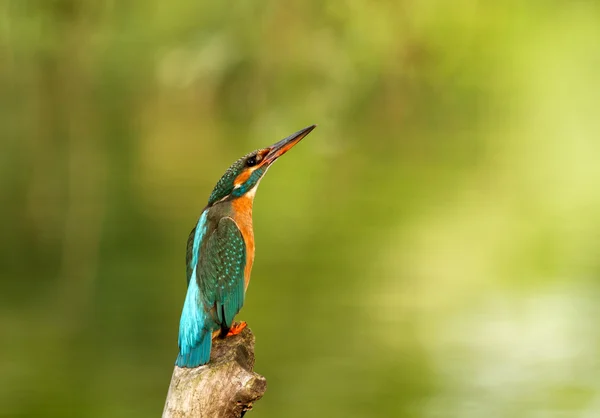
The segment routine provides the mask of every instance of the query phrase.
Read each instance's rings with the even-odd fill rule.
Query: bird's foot
[[[242,322],[232,324],[232,326],[226,336],[227,337],[240,334],[247,325],[248,324],[244,321],[240,321]]]

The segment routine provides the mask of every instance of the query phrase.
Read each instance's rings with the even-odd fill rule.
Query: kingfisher
[[[255,248],[252,219],[253,200],[260,181],[273,163],[313,130],[317,125],[311,125],[285,138],[269,147],[256,150],[235,161],[216,184],[200,217],[188,237],[186,258],[187,280],[187,292],[180,320],[178,341],[179,353],[176,362],[177,367],[193,368],[209,363],[213,338],[223,338],[240,333],[246,327],[246,322],[234,323],[234,318],[243,306],[254,260]]]

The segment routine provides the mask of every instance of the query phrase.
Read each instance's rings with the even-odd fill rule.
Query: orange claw
[[[240,321],[242,322],[232,324],[232,326],[226,336],[227,337],[240,334],[242,331],[247,325],[248,324],[244,321]]]

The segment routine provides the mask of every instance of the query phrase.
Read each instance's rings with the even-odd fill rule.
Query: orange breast
[[[246,264],[244,273],[245,275],[245,290],[247,289],[250,279],[252,266],[254,260],[255,248],[252,221],[252,216],[253,196],[244,195],[244,196],[233,200],[232,203],[234,211],[233,218],[242,234],[246,245]]]

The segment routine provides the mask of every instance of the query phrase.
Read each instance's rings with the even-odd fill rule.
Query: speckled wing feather
[[[201,298],[205,308],[210,309],[214,320],[221,328],[226,330],[230,328],[234,318],[241,308],[244,302],[244,272],[246,261],[246,251],[245,244],[242,234],[234,220],[228,217],[223,217],[219,222],[217,227],[209,238],[203,256],[199,259],[197,274]]]

